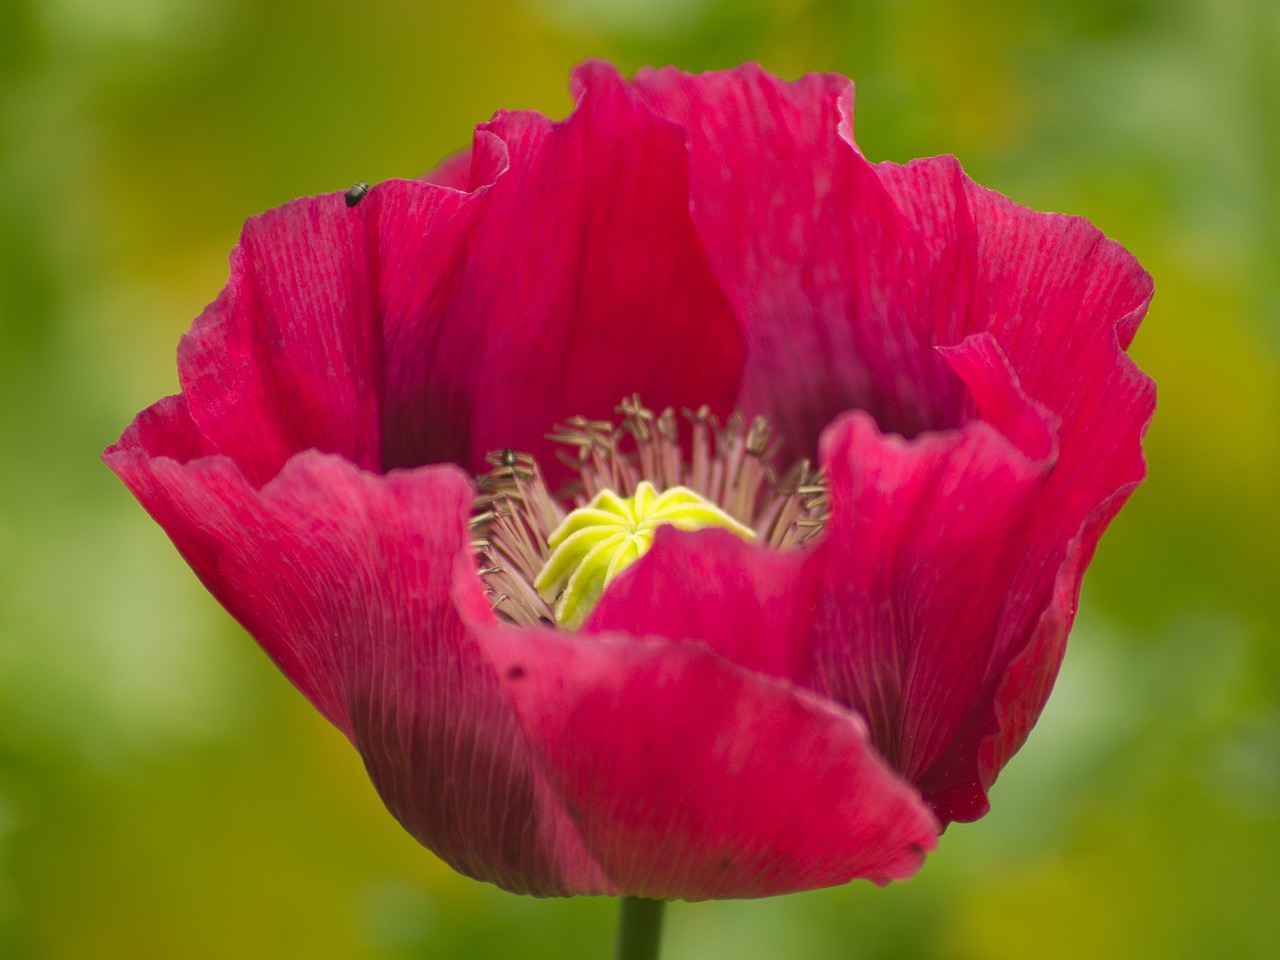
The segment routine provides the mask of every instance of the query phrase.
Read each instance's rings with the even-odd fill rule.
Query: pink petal
[[[1033,213],[973,184],[952,158],[871,166],[852,143],[852,87],[844,78],[814,75],[786,84],[752,66],[699,76],[647,70],[629,87],[608,64],[588,63],[575,74],[576,112],[558,124],[532,113],[503,113],[478,128],[472,147],[420,181],[380,183],[353,209],[335,195],[296,201],[247,223],[225,288],[180,346],[182,393],[145,410],[106,457],[210,589],[311,701],[356,744],[385,802],[407,829],[459,870],[521,892],[701,897],[766,895],[868,877],[880,882],[911,875],[935,841],[938,822],[981,816],[990,784],[1036,720],[1057,672],[1084,571],[1103,529],[1146,471],[1139,444],[1154,405],[1154,386],[1124,355],[1152,292],[1137,261],[1081,219]],[[822,543],[808,552],[770,553],[717,531],[660,534],[652,552],[619,578],[576,636],[497,626],[483,595],[469,543],[470,481],[454,467],[387,470],[448,460],[476,471],[486,450],[513,445],[551,462],[545,430],[573,413],[605,417],[631,391],[650,404],[767,412],[788,442],[782,458],[821,452],[834,511]]]
[[[409,355],[420,361],[418,380],[411,379],[409,362],[394,378],[396,396],[430,396],[433,422],[466,424],[470,434],[467,464],[479,469],[484,452],[509,445],[541,455],[544,464],[555,464],[545,432],[571,415],[610,416],[621,396],[638,391],[649,406],[697,406],[705,401],[724,414],[731,410],[741,374],[743,347],[735,319],[713,278],[689,216],[688,165],[682,132],[645,109],[610,66],[590,63],[575,74],[578,107],[567,120],[555,124],[534,113],[502,113],[478,129],[473,155],[472,184],[493,178],[492,185],[474,195],[479,207],[448,303],[424,320],[434,333]],[[401,454],[402,462],[421,462],[423,453]],[[447,373],[445,386],[436,382],[440,371]]]
[[[214,448],[232,458],[252,484],[260,485],[276,474],[291,455],[306,448],[335,453],[371,470],[381,464],[379,413],[381,332],[376,313],[375,282],[363,208],[347,209],[340,194],[298,200],[249,220],[232,255],[229,283],[183,337],[179,350],[179,374],[192,418]]]
[[[1006,646],[1013,658],[991,664],[992,677],[1001,683],[992,704],[982,706],[924,783],[941,817],[970,819],[986,807],[975,800],[1023,740],[1048,696],[1075,611],[1081,579],[1104,528],[1146,473],[1140,443],[1154,408],[1155,386],[1124,353],[1151,298],[1151,279],[1132,256],[1083,219],[1033,212],[968,181],[952,158],[937,158],[899,166],[883,163],[876,169],[927,246],[932,270],[954,288],[952,314],[962,309],[988,327],[1024,391],[1056,419],[1057,464],[1023,533],[1026,552],[1009,592],[1022,603],[1005,614]],[[972,763],[982,757],[976,776]],[[952,317],[943,326],[962,324]]]
[[[938,348],[938,352],[944,357],[968,389],[968,415],[990,425],[1030,460],[1058,460],[1057,439],[1062,420],[1026,396],[1016,373],[991,333],[984,332],[970,336],[957,346]]]
[[[421,181],[462,191],[470,191],[473,187],[471,180],[472,162],[472,154],[469,149],[460,151],[446,158],[434,169],[420,177]]]
[[[921,784],[977,711],[988,710],[994,691],[993,665],[1006,664],[1022,637],[1008,631],[1008,613],[1036,599],[1013,595],[1013,585],[1026,545],[1021,531],[1034,514],[1052,462],[1027,458],[987,424],[975,422],[960,431],[922,435],[912,442],[881,433],[868,415],[856,412],[838,420],[823,436],[823,461],[833,508],[824,539],[810,559],[819,583],[814,623],[814,683],[818,690],[866,716],[878,749],[906,777]],[[978,779],[972,754],[963,773],[969,783]]]
[[[557,894],[613,891],[585,851],[557,796],[550,790],[496,676],[460,618],[459,605],[477,622],[493,624],[468,545],[472,486],[455,467],[433,467],[379,477],[335,457],[308,451],[291,459],[276,478],[257,491],[226,456],[173,460],[190,452],[184,440],[182,401],[169,400],[143,414],[105,458],[167,533],[204,583],[321,712],[353,741],[387,807],[411,833],[458,870],[518,892]]]
[[[128,450],[144,454],[150,457],[168,457],[182,463],[217,452],[199,430],[192,419],[185,396],[180,394],[163,398],[137,415],[116,444],[104,452],[104,457]]]
[[[485,640],[551,782],[565,800],[589,850],[619,891],[651,897],[694,899],[763,896],[842,883],[859,876],[882,882],[910,877],[936,842],[936,824],[913,790],[885,767],[870,747],[861,719],[791,685],[740,669],[697,643],[644,643],[627,636],[508,629],[491,632]]]
[[[853,85],[841,76],[812,74],[787,84],[751,64],[732,71],[691,76],[672,69],[640,72],[634,83],[648,104],[686,128],[694,219],[716,274],[744,328],[749,352],[740,401],[748,413],[766,412],[787,443],[783,458],[814,455],[820,429],[840,412],[855,407],[871,411],[884,428],[908,434],[958,424],[957,407],[963,392],[946,365],[933,353],[929,293],[921,281],[922,246],[874,171],[849,140]]]
[[[1049,576],[1061,561],[1066,541],[1075,536],[1087,516],[1102,502],[1146,474],[1139,442],[1154,408],[1154,386],[1124,353],[1152,296],[1151,279],[1131,255],[1081,218],[1033,212],[971,182],[952,158],[936,158],[906,165],[882,164],[876,169],[928,248],[929,272],[941,293],[938,304],[952,303],[949,314],[938,313],[939,343],[956,343],[950,333],[963,328],[989,330],[1028,396],[1059,418],[1057,470],[1047,500],[1054,518],[1045,536],[1052,543]]]
[[[965,428],[985,419],[1031,462],[1057,457],[1051,476],[1035,480],[1034,504],[1015,495],[1007,518],[989,516],[1008,492],[997,483],[985,492],[943,481],[957,465],[900,465],[892,485],[911,489],[914,469],[939,479],[939,505],[958,497],[981,515],[952,518],[923,501],[915,518],[884,496],[854,505],[866,524],[883,524],[881,593],[864,600],[845,590],[852,607],[832,622],[873,621],[881,660],[875,668],[856,665],[876,658],[853,652],[843,666],[830,665],[832,689],[869,711],[877,740],[897,740],[893,757],[919,778],[941,816],[971,818],[985,809],[985,790],[1038,714],[1056,671],[1084,567],[1104,526],[1144,473],[1139,442],[1154,403],[1151,385],[1123,354],[1150,296],[1150,280],[1133,258],[1081,219],[1033,213],[973,184],[952,158],[871,166],[851,141],[851,86],[840,77],[809,76],[787,84],[747,65],[731,72],[690,77],[673,70],[642,72],[635,82],[648,104],[688,129],[694,218],[726,295],[743,320],[749,352],[742,393],[746,408],[769,412],[797,455],[810,453],[821,425],[849,406],[868,411],[882,430],[914,436],[924,429]],[[973,633],[963,641],[954,622],[928,626],[932,646],[918,647],[912,637],[925,637],[915,587],[895,583],[895,564],[913,564],[910,544],[889,545],[895,537],[918,540],[929,516],[938,530],[957,529],[985,552],[971,570],[947,562],[945,549],[932,549],[938,579],[955,576],[955,591],[1007,597],[1003,611],[965,611]],[[961,694],[939,710],[929,710],[924,693],[958,670]],[[1008,555],[994,557],[997,530],[1009,532]],[[972,581],[978,570],[995,579],[984,586]],[[834,638],[825,656],[839,661]],[[880,470],[875,450],[868,471]],[[976,533],[989,522],[991,538]]]
[[[584,630],[681,640],[697,640],[740,667],[803,686],[809,685],[811,652],[809,642],[814,586],[804,567],[800,551],[781,552],[755,546],[726,531],[711,529],[690,533],[660,527],[651,550],[611,585],[584,625]]]
[[[468,240],[478,209],[476,197],[421,182],[390,181],[377,185],[364,200],[375,235],[378,318],[382,336],[383,390],[381,413],[384,469],[438,462],[469,463],[471,426],[467,416],[453,417],[457,399],[471,389],[469,372],[452,353],[439,347],[445,334],[441,325],[465,268]]]

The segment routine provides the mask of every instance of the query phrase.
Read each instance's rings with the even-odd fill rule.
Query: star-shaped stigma
[[[651,549],[657,527],[668,524],[686,532],[711,527],[726,528],[749,542],[755,538],[755,532],[686,486],[676,486],[660,492],[647,480],[639,483],[633,496],[625,499],[610,489],[601,490],[587,505],[570,512],[547,539],[551,554],[533,584],[546,602],[555,601],[554,612],[557,623],[568,629],[576,629],[584,621],[615,577]]]

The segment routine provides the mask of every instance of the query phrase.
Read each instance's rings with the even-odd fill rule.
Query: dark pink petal
[[[748,413],[766,412],[786,441],[786,456],[814,455],[821,428],[841,411],[856,407],[870,411],[885,428],[912,435],[923,429],[955,426],[962,389],[934,351],[928,290],[919,277],[924,248],[866,160],[851,142],[852,84],[841,76],[812,74],[787,84],[751,64],[732,71],[691,76],[669,68],[638,73],[634,83],[648,104],[685,127],[688,142],[694,220],[716,274],[744,328],[749,352],[740,401]]]
[[[554,466],[545,432],[571,415],[609,416],[621,397],[635,391],[653,408],[710,405],[725,414],[732,408],[742,370],[743,344],[735,319],[715,282],[689,216],[688,163],[682,131],[650,113],[610,66],[591,63],[576,74],[577,110],[564,122],[554,123],[534,113],[503,113],[479,128],[472,154],[471,184],[493,182],[473,195],[479,207],[448,303],[422,320],[433,333],[406,351],[387,386],[390,397],[428,398],[424,416],[469,432],[467,465],[479,469],[484,452],[507,446],[530,450]],[[428,451],[401,450],[400,462],[422,462]],[[411,418],[414,404],[394,401]]]
[[[463,873],[533,894],[620,893],[692,898],[767,895],[868,877],[881,883],[913,874],[944,823],[982,815],[989,786],[1035,722],[1056,676],[1084,572],[1102,531],[1146,472],[1139,443],[1154,406],[1154,387],[1124,354],[1151,297],[1151,280],[1125,251],[1081,219],[1033,213],[973,184],[952,158],[872,166],[852,142],[852,84],[830,75],[784,83],[753,66],[702,76],[647,70],[628,86],[609,65],[591,62],[574,74],[575,113],[558,124],[533,113],[502,113],[477,129],[472,147],[418,181],[384,181],[352,209],[337,195],[296,201],[246,223],[226,288],[183,338],[179,360],[183,392],[144,411],[105,456],[210,589],[320,711],[355,742],[384,801],[408,830]],[[544,432],[573,413],[604,417],[630,392],[655,405],[767,413],[786,440],[781,459],[820,453],[833,514],[816,548],[778,554],[717,531],[660,531],[654,549],[614,583],[580,633],[500,626],[487,604],[469,541],[473,488],[462,469],[480,470],[485,451],[508,446],[534,452],[558,479]]]
[[[993,661],[990,673],[1001,684],[993,702],[976,704],[973,718],[922,786],[934,796],[935,808],[946,818],[970,819],[986,807],[972,802],[974,774],[957,775],[980,755],[979,793],[1023,740],[1047,698],[1076,608],[1081,579],[1102,531],[1146,473],[1140,443],[1154,408],[1155,386],[1124,353],[1152,296],[1151,279],[1131,255],[1081,218],[1035,213],[972,183],[950,157],[898,165],[881,164],[877,170],[920,236],[926,240],[933,272],[954,290],[952,315],[962,308],[998,342],[1023,390],[1056,419],[1057,462],[1035,513],[1022,532],[1026,551],[1009,595],[1022,606],[1006,612],[1002,644],[1017,658]],[[944,325],[961,323],[953,315]]]
[[[470,482],[453,467],[434,467],[382,477],[362,471],[336,457],[308,451],[290,460],[276,478],[257,491],[226,456],[179,461],[161,453],[189,454],[184,432],[180,402],[166,401],[142,416],[105,458],[174,541],[203,582],[321,712],[353,740],[388,808],[408,830],[458,870],[516,891],[543,894],[613,892],[584,850],[556,795],[550,790],[495,674],[459,617],[459,605],[481,621],[492,622],[469,548],[467,523],[473,492]]]
[[[807,686],[810,678],[810,635],[814,585],[805,568],[801,552],[781,552],[750,545],[727,531],[711,529],[691,533],[660,527],[650,552],[612,583],[584,625],[584,630],[698,641],[742,668]]]
[[[990,333],[973,334],[956,346],[937,348],[968,389],[967,420],[973,417],[990,425],[1030,460],[1057,460],[1057,438],[1061,423],[1061,419],[1027,397],[1015,373],[996,340]]]
[[[864,876],[882,883],[912,875],[936,842],[937,825],[912,788],[886,768],[870,747],[861,719],[788,683],[743,670],[694,642],[640,643],[632,636],[508,629],[490,632],[485,641],[507,680],[507,688],[553,784],[565,801],[589,851],[620,891],[652,897],[694,899],[762,896],[832,885]]]
[[[471,177],[472,163],[472,154],[470,150],[462,150],[444,159],[435,169],[419,177],[422,181],[463,191],[472,189]]]
[[[104,453],[104,457],[123,450],[133,450],[151,457],[168,457],[182,463],[218,452],[200,432],[191,418],[186,398],[182,394],[165,397],[140,413],[115,445]]]
[[[981,325],[995,339],[1026,394],[1058,418],[1058,462],[1033,539],[1047,547],[1037,563],[1028,565],[1026,576],[1046,583],[1063,561],[1067,543],[1079,533],[1088,517],[1122,488],[1128,488],[1145,474],[1140,442],[1154,406],[1154,384],[1123,354],[1151,298],[1151,279],[1131,255],[1083,219],[1030,211],[972,183],[949,157],[898,166],[883,163],[877,170],[928,245],[932,272],[958,292],[951,300],[974,318],[967,326]],[[1105,518],[1093,528],[1092,543],[1105,525]],[[953,318],[942,324],[952,329],[961,322]]]
[[[227,571],[240,553],[253,549],[269,552],[263,545],[241,545],[242,532],[252,538],[262,521],[260,497],[232,461],[224,456],[200,456],[199,443],[194,441],[183,397],[166,398],[141,414],[104,458],[166,532],[201,580],[262,645],[289,678],[330,721],[351,735],[339,665],[326,637],[317,637],[315,628],[307,632],[293,619],[291,610],[272,609],[287,573],[255,564],[242,571]],[[324,572],[302,566],[295,576],[324,579]],[[251,586],[230,580],[260,578]],[[271,604],[261,604],[261,597],[271,597]],[[275,622],[282,612],[284,622]]]
[[[968,719],[949,746],[917,783],[942,821],[968,821],[983,816],[988,808],[987,791],[1004,765],[1025,740],[1047,700],[1063,659],[1068,633],[1076,611],[1080,583],[1086,563],[1078,539],[1068,546],[1066,561],[1053,582],[1052,592],[1023,646],[1010,648],[1011,655],[993,662],[988,690],[974,703]]]
[[[1104,528],[1146,472],[1140,441],[1154,411],[1155,385],[1123,352],[1152,296],[1151,279],[1130,254],[1081,219],[1035,214],[969,182],[969,200],[978,229],[977,255],[984,264],[979,302],[992,318],[991,328],[1028,395],[1059,417],[1058,461],[1028,541],[1039,546],[1038,556],[1027,561],[1022,578],[1044,590],[1068,560],[1069,544],[1079,538],[1084,557],[1077,571],[1082,574]],[[1019,315],[1036,318],[1035,325],[1015,323]],[[1079,576],[1071,593],[1078,593]]]
[[[994,694],[992,663],[1006,663],[1023,637],[1009,634],[1006,616],[1032,599],[1012,595],[1025,544],[1020,532],[1034,514],[1052,462],[1030,459],[986,423],[974,422],[960,431],[921,435],[913,441],[881,433],[868,415],[858,412],[840,419],[824,434],[822,454],[833,509],[824,540],[811,557],[819,583],[813,631],[815,688],[866,716],[878,749],[903,775],[920,784],[969,721],[975,706],[989,704]],[[962,775],[977,781],[975,756]]]
[[[1088,514],[1118,490],[1145,475],[1140,442],[1154,405],[1154,386],[1124,353],[1152,296],[1151,279],[1130,254],[1082,218],[1032,212],[968,180],[951,157],[909,163],[906,167],[883,163],[876,169],[927,246],[932,284],[952,296],[938,299],[939,310],[949,301],[949,311],[939,313],[939,343],[957,342],[945,333],[963,328],[990,330],[1027,395],[1059,418],[1057,470],[1046,501],[1054,518],[1045,540],[1052,543],[1048,574],[1057,568],[1067,541],[1076,535]]]
[[[292,454],[309,448],[335,453],[371,470],[381,465],[379,414],[381,332],[364,210],[346,208],[340,193],[298,200],[249,220],[231,257],[231,275],[226,287],[183,337],[179,350],[179,374],[192,418],[213,447],[233,459],[253,485],[261,485],[277,473]]]
[[[883,603],[877,631],[892,626],[897,640],[880,639],[883,650],[915,650],[867,675],[856,652],[837,669],[838,642],[829,651],[835,687],[870,711],[876,736],[897,738],[898,759],[920,779],[942,816],[970,818],[985,809],[985,789],[1038,713],[1060,660],[1061,644],[1048,624],[1070,625],[1081,573],[1102,529],[1143,473],[1139,440],[1153,405],[1151,385],[1122,353],[1150,297],[1150,280],[1131,257],[1081,219],[1033,213],[973,184],[950,157],[900,166],[867,164],[851,141],[851,87],[843,78],[811,76],[786,84],[749,65],[728,73],[688,76],[672,70],[643,72],[635,82],[647,102],[688,129],[694,218],[725,292],[744,322],[749,351],[742,396],[748,409],[762,409],[797,440],[790,453],[809,453],[820,425],[848,406],[869,411],[883,430],[907,434],[986,420],[1031,462],[1056,457],[1056,467],[1028,504],[1015,499],[1005,558],[983,557],[973,570],[954,569],[958,586],[977,570],[999,569],[995,583],[967,585],[976,594],[1005,597],[1003,610],[966,613],[975,631],[963,638],[952,622],[932,647],[917,651],[909,637],[921,631],[917,599],[897,587],[862,604]],[[900,716],[906,697],[916,711],[926,710],[924,691],[957,668],[973,702],[961,695],[932,716]],[[885,507],[886,534],[904,521],[901,508]],[[1002,376],[984,376],[993,353],[1001,355]],[[860,506],[866,523],[875,523],[875,504]],[[928,524],[922,517],[903,531],[908,535]],[[1006,492],[995,486],[986,494],[996,503]],[[1035,647],[1046,659],[1036,662],[1023,653]],[[962,494],[977,503],[982,493],[975,487]],[[836,619],[858,620],[856,609]],[[939,490],[959,494],[940,479]]]
[[[445,334],[440,325],[464,273],[468,239],[477,210],[476,197],[421,182],[390,181],[377,185],[362,204],[376,232],[374,243],[377,274],[377,303],[383,341],[382,449],[384,469],[437,462],[468,463],[471,426],[466,418],[455,419],[445,414],[471,389],[468,372],[452,352],[440,348]]]

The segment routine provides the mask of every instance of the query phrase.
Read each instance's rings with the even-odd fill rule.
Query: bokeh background
[[[858,141],[873,160],[954,152],[977,180],[1033,207],[1085,215],[1135,252],[1156,278],[1157,299],[1131,353],[1160,382],[1160,406],[1147,441],[1151,477],[1103,540],[1059,685],[1038,729],[996,786],[988,819],[952,828],[917,879],[882,890],[866,884],[767,901],[674,905],[669,912],[666,958],[1172,958],[1280,956],[1280,52],[1280,5],[1271,0],[995,0],[492,0],[484,5],[338,0],[3,0],[0,4],[0,905],[0,956],[18,958],[598,958],[609,954],[616,905],[607,900],[533,901],[458,877],[403,834],[381,807],[357,759],[202,590],[163,536],[97,458],[139,408],[176,389],[176,339],[226,280],[226,257],[245,217],[296,196],[421,172],[469,141],[471,126],[502,106],[568,112],[568,68],[587,55],[704,70],[754,58],[781,75],[833,69],[856,79]]]

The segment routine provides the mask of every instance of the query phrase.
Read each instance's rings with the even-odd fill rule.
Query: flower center
[[[707,407],[684,413],[689,422],[689,454],[686,458],[676,415],[670,407],[656,415],[633,396],[617,407],[621,424],[574,417],[547,436],[567,448],[556,455],[578,475],[553,496],[534,457],[508,448],[487,455],[492,470],[477,479],[481,492],[471,524],[481,537],[472,542],[481,559],[481,575],[496,612],[508,619],[523,624],[549,623],[576,630],[615,578],[650,549],[657,527],[667,524],[686,531],[718,526],[767,547],[786,549],[804,545],[819,533],[825,520],[826,491],[807,460],[798,461],[779,479],[772,466],[771,429],[762,416],[748,426],[737,412],[721,425]]]
[[[532,584],[546,602],[555,601],[555,621],[569,629],[578,628],[617,574],[648,552],[658,526],[671,525],[686,532],[714,526],[727,529],[747,540],[755,540],[755,532],[691,490],[680,485],[659,493],[649,480],[640,481],[634,496],[625,499],[609,489],[602,490],[585,506],[571,511],[547,540],[552,553]]]

